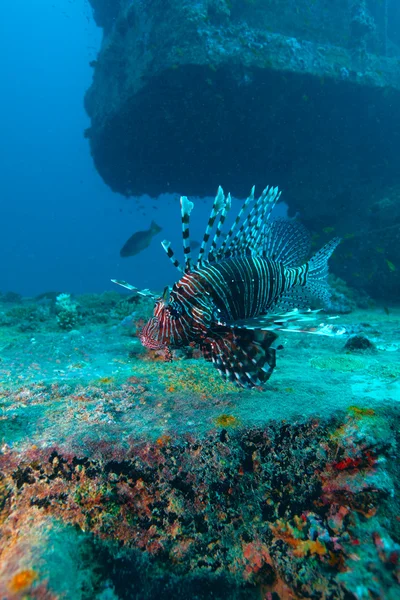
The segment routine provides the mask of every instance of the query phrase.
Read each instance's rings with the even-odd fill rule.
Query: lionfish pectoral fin
[[[293,310],[271,313],[252,318],[225,323],[227,327],[249,330],[260,330],[266,332],[282,331],[317,334],[327,336],[334,337],[345,334],[347,329],[341,326],[336,326],[328,322],[338,318],[335,316],[322,315],[321,309],[313,310],[305,310],[293,309]]]
[[[171,349],[167,346],[166,345],[164,352],[165,363],[166,362],[172,362],[173,360],[173,355]]]
[[[148,289],[140,289],[135,286],[134,286],[123,280],[111,279],[112,282],[131,291],[135,294],[136,294],[152,298],[154,299],[158,297],[157,293],[152,292]]]
[[[260,387],[269,379],[276,364],[275,351],[271,346],[278,336],[271,331],[236,329],[222,326],[217,326],[211,330],[209,337],[205,339],[201,347],[204,357],[208,360],[212,361],[224,379],[234,382],[241,387],[251,388]]]

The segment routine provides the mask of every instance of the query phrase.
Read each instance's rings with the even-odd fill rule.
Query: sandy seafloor
[[[400,599],[400,534],[398,446],[400,405],[400,308],[377,308],[341,315],[337,321],[351,333],[368,337],[376,349],[356,352],[343,349],[348,336],[332,338],[294,333],[279,334],[283,349],[278,352],[276,368],[264,392],[243,390],[223,382],[216,370],[201,358],[177,358],[169,364],[143,353],[138,340],[115,321],[95,324],[82,321],[71,331],[62,331],[55,324],[23,327],[9,321],[0,330],[0,599],[35,598],[98,599],[213,598],[261,598],[270,600],[303,598],[340,599]]]

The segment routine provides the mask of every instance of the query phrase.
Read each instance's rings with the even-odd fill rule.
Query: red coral
[[[354,469],[359,467],[362,461],[361,458],[354,458],[346,457],[346,458],[339,462],[333,465],[335,469],[339,470]]]

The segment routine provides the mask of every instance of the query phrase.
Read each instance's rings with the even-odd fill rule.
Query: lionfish
[[[164,349],[168,360],[172,359],[171,349],[187,346],[198,346],[206,360],[212,361],[224,379],[248,388],[262,387],[271,375],[276,363],[276,349],[273,345],[278,336],[276,331],[300,331],[324,335],[340,335],[344,330],[325,323],[316,324],[318,310],[310,310],[311,301],[316,298],[324,302],[330,297],[327,279],[329,258],[339,242],[339,238],[332,239],[309,260],[310,238],[305,228],[297,221],[288,219],[271,219],[272,212],[281,195],[277,187],[267,187],[256,200],[253,187],[249,196],[244,202],[227,234],[223,235],[223,226],[231,206],[231,197],[219,188],[213,204],[204,236],[195,262],[192,257],[189,229],[190,214],[195,205],[184,196],[180,198],[184,260],[184,267],[178,262],[169,241],[163,240],[162,246],[175,267],[182,272],[181,278],[171,287],[166,287],[163,296],[156,299],[153,315],[140,333],[140,340],[145,347],[157,350]],[[139,294],[156,298],[149,290],[141,290],[123,281],[113,281]]]

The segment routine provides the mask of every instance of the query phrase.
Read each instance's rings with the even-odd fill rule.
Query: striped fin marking
[[[269,188],[266,188],[263,193],[255,202],[244,218],[242,223],[241,223],[237,232],[231,241],[227,248],[227,250],[231,256],[236,256],[244,253],[245,250],[250,249],[249,239],[247,239],[248,232],[254,216],[258,214],[264,196]],[[254,196],[253,188],[252,192]]]
[[[251,208],[239,229],[238,233],[236,234],[235,238],[232,242],[232,246],[235,251],[242,251],[249,246],[250,236],[252,229],[256,222],[264,204],[264,200],[268,193],[270,187],[267,187],[257,199],[254,204]]]
[[[277,336],[274,332],[237,330],[228,332],[222,330],[212,332],[216,335],[209,339],[209,346],[204,349],[206,359],[211,360],[224,378],[234,382],[241,387],[252,388],[262,386],[269,378],[275,366],[275,351],[270,345],[276,340]]]
[[[259,222],[257,227],[252,238],[253,244],[258,248],[263,245],[264,241],[265,231],[266,226],[271,216],[273,210],[280,198],[281,193],[277,187],[270,189],[268,193],[264,198],[262,209],[259,218]]]
[[[182,272],[184,272],[184,270],[181,265],[179,261],[175,258],[175,254],[171,247],[171,242],[167,240],[164,240],[160,243],[167,254],[168,257],[174,266],[175,267]]]
[[[267,314],[252,318],[233,321],[224,323],[227,327],[231,327],[235,329],[240,329],[266,331],[281,331],[303,333],[308,333],[332,337],[340,336],[347,332],[344,326],[321,322],[322,315],[320,309],[310,310],[300,310],[295,308],[290,311],[279,314],[275,313]],[[331,321],[337,319],[337,316],[325,316],[326,320]]]
[[[227,205],[228,200],[225,200],[225,196],[223,190],[220,185],[218,188],[217,194],[214,200],[211,211],[206,228],[198,255],[198,258],[196,266],[198,267],[201,265],[202,261],[211,232],[217,215],[220,211],[224,211]]]
[[[267,188],[261,194],[242,226],[236,240],[236,252],[242,253],[247,249],[259,250],[260,243],[264,235],[265,224],[269,219],[272,212],[280,196],[279,188]]]
[[[229,192],[225,201],[225,205],[221,211],[220,214],[219,220],[218,220],[216,229],[207,258],[208,261],[214,259],[215,253],[221,233],[224,222],[225,222],[226,216],[229,211],[231,207],[231,195]]]
[[[229,250],[235,254],[242,253],[246,249],[250,247],[250,239],[249,232],[256,221],[262,207],[264,199],[268,192],[269,188],[267,187],[258,198],[246,216],[238,231],[230,245]]]
[[[183,249],[185,261],[185,272],[191,271],[191,252],[189,236],[190,236],[189,228],[190,218],[190,214],[194,206],[193,202],[189,201],[186,196],[181,196],[180,200],[181,210],[182,227]]]
[[[254,199],[255,186],[253,186],[251,190],[250,194],[246,199],[241,208],[233,224],[228,232],[227,236],[218,251],[216,255],[216,259],[219,259],[223,257],[227,250],[230,245],[231,241],[234,241],[233,233],[234,233],[240,221],[250,202],[252,202]]]
[[[309,254],[311,245],[310,239],[310,235],[303,225],[297,221],[279,218],[271,222],[265,229],[265,234],[263,238],[263,256],[282,263],[286,266],[291,267],[303,264]]]
[[[158,297],[158,295],[152,292],[148,289],[145,289],[141,290],[125,281],[121,280],[111,279],[112,282],[133,292],[143,296],[150,297],[154,299]]]

